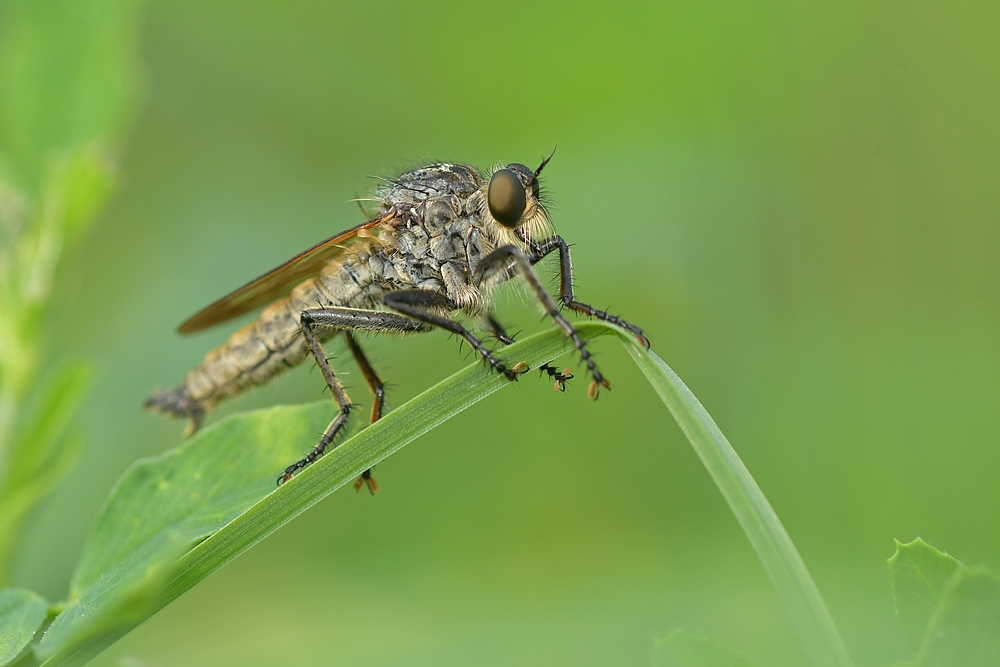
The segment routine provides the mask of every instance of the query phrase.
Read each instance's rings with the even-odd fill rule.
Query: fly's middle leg
[[[521,374],[527,370],[527,366],[522,362],[510,368],[493,354],[482,342],[460,323],[446,316],[447,311],[454,309],[453,304],[441,293],[418,289],[390,292],[383,297],[383,304],[405,315],[428,325],[444,329],[461,337],[477,352],[491,369],[503,375],[510,381],[516,381]]]
[[[490,313],[487,317],[489,325],[495,337],[504,345],[511,345],[517,341],[509,335],[499,321]]]
[[[610,390],[610,382],[599,369],[585,343],[571,323],[562,315],[557,304],[548,293],[534,269],[532,260],[517,247],[512,245],[500,248],[486,256],[477,267],[476,278],[477,285],[502,272],[506,272],[512,263],[527,282],[549,316],[553,318],[564,333],[572,342],[585,364],[592,378],[588,391],[588,396],[593,399],[597,398],[602,387]],[[569,378],[566,374],[557,372],[553,377],[558,377],[555,388],[562,389]]]
[[[384,402],[384,383],[370,363],[354,336],[351,332],[345,332],[345,339],[373,395],[373,401],[371,413],[370,424],[373,424],[382,417]],[[354,483],[354,487],[357,492],[364,485],[366,485],[373,496],[378,490],[378,486],[371,474],[371,470],[367,468]]]
[[[558,392],[565,392],[566,382],[574,377],[569,368],[560,371],[548,363],[544,363],[539,367],[540,375],[548,374],[548,377],[554,381],[554,389]],[[507,345],[515,343],[515,339],[508,334],[502,325],[492,314],[487,314],[487,320],[489,325],[495,336],[502,344]]]

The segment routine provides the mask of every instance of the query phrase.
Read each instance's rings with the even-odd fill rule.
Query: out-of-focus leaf
[[[46,618],[47,604],[45,600],[31,591],[20,589],[2,589],[0,593],[0,666],[7,664],[17,657],[28,644]]]
[[[983,568],[960,569],[948,583],[930,625],[920,663],[921,667],[995,667],[1000,664],[1000,578]]]
[[[934,548],[918,538],[906,545],[896,541],[896,552],[888,561],[897,616],[914,651],[918,650],[924,641],[930,621],[938,607],[947,584],[963,567],[956,559]]]
[[[68,245],[84,229],[111,194],[115,185],[116,165],[99,143],[92,143],[69,151],[50,161],[41,202],[40,215],[54,217],[52,224],[59,225]]]
[[[80,438],[65,435],[67,425],[89,387],[91,374],[88,364],[77,362],[60,368],[46,384],[32,410],[28,421],[14,438],[9,469],[0,494],[0,572],[5,571],[21,525],[32,508],[69,474],[79,457],[82,447]]]
[[[96,0],[89,2],[70,0],[12,0],[0,6],[0,143],[26,191],[37,192],[50,153],[103,140],[112,140],[121,130],[134,107],[138,76],[136,52],[138,0]]]
[[[510,383],[475,363],[418,396],[347,441],[277,490],[274,482],[284,467],[308,451],[331,418],[333,409],[329,401],[300,406],[285,406],[231,416],[205,429],[173,451],[135,464],[117,483],[98,518],[73,577],[70,602],[46,632],[35,653],[46,665],[83,664],[147,617],[291,519],[368,468],[447,419]],[[524,360],[534,367],[572,349],[572,345],[558,329],[533,336],[505,349],[500,355],[512,362]],[[607,325],[583,324],[579,331],[585,341],[612,331]],[[177,561],[179,554],[196,544],[194,548]]]
[[[140,0],[10,0],[0,4],[0,334],[0,578],[2,582],[18,531],[28,513],[71,469],[80,450],[80,441],[61,434],[82,390],[79,372],[71,372],[47,387],[40,387],[42,325],[62,251],[91,221],[112,190],[115,171],[107,150],[116,144],[134,107],[138,77],[137,41]],[[35,413],[26,407],[35,396]]]
[[[70,419],[91,385],[92,371],[89,364],[77,361],[69,363],[58,369],[44,387],[28,422],[19,433],[17,439],[22,445],[11,461],[8,483],[12,486],[24,485],[46,475],[58,453],[60,442]]]
[[[652,667],[754,667],[754,663],[744,656],[709,638],[694,635],[680,629],[675,629],[663,638],[655,642],[652,658]]]

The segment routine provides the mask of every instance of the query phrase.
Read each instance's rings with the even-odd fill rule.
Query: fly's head
[[[502,167],[498,164],[487,173],[488,180],[472,197],[470,203],[477,208],[487,234],[496,247],[512,244],[523,246],[526,238],[537,240],[552,235],[553,229],[540,190],[539,175],[552,156],[550,154],[535,171],[520,163],[513,163]]]

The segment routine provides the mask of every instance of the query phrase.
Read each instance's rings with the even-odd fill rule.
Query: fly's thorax
[[[399,224],[383,227],[378,239],[382,247],[382,252],[371,252],[368,261],[372,271],[380,274],[389,289],[425,289],[445,293],[459,307],[477,313],[485,304],[485,297],[473,282],[474,271],[482,257],[492,249],[482,233],[478,212],[467,208],[468,199],[453,192],[426,198],[415,204],[396,204],[397,209],[405,206],[406,214],[400,216]]]
[[[384,250],[373,271],[387,281],[389,289],[426,289],[445,292],[458,306],[472,313],[480,312],[488,303],[490,287],[513,276],[511,271],[494,274],[490,286],[477,284],[474,277],[480,260],[494,250],[507,244],[525,248],[524,238],[540,239],[553,233],[547,212],[539,197],[537,180],[527,186],[515,226],[508,219],[503,225],[494,218],[489,200],[490,179],[500,168],[499,164],[484,175],[469,165],[443,163],[425,166],[403,174],[378,194],[386,214],[391,210],[397,214],[394,222],[381,230],[379,238]],[[518,164],[507,168],[525,170]],[[534,177],[528,169],[523,178]]]
[[[406,173],[390,181],[391,185],[378,193],[381,200],[388,206],[403,204],[415,204],[450,195],[454,195],[464,202],[475,192],[483,188],[483,179],[478,170],[469,165],[446,163],[440,163],[421,167]]]
[[[498,163],[484,173],[467,164],[439,163],[425,166],[405,173],[390,181],[391,185],[382,189],[377,196],[383,203],[383,214],[393,208],[412,208],[414,217],[429,220],[427,205],[453,197],[458,202],[456,207],[478,227],[485,242],[493,248],[509,245],[524,247],[523,237],[539,240],[554,233],[537,181],[537,173],[519,164],[503,166]],[[494,217],[490,202],[491,181],[495,175],[508,173],[515,178],[513,169],[517,172],[516,178],[520,180],[523,194],[515,221],[505,220],[503,224]]]

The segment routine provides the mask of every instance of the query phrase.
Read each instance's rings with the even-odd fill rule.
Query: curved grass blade
[[[783,602],[794,628],[816,667],[851,667],[853,663],[818,590],[798,552],[774,511],[729,442],[701,404],[678,376],[657,355],[638,346],[630,335],[616,330],[630,354],[659,395],[690,442],[732,510],[755,550]]]

